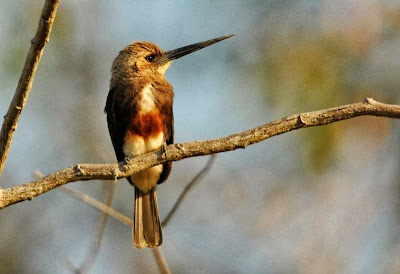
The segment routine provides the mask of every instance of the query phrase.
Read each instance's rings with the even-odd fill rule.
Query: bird
[[[172,50],[163,52],[160,47],[151,42],[141,41],[134,42],[122,49],[112,63],[110,86],[105,108],[109,132],[116,156],[119,162],[150,152],[159,150],[174,143],[174,127],[173,104],[174,94],[172,86],[165,78],[165,74],[172,61],[218,42],[229,38],[234,35],[228,35],[208,40]],[[163,183],[171,173],[172,161],[154,166],[134,174],[126,178],[135,189],[134,216],[134,224],[132,230],[133,243],[138,248],[148,247],[153,248],[161,245],[163,240],[157,200],[157,185]]]

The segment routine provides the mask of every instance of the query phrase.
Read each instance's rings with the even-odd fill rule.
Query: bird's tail
[[[133,237],[133,241],[137,248],[150,247],[156,247],[162,244],[162,234],[157,201],[156,187],[153,187],[149,192],[145,193],[141,192],[138,188],[135,188],[134,224],[132,233]]]

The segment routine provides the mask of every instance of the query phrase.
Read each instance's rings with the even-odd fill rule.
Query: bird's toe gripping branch
[[[161,151],[162,155],[161,155],[163,159],[167,158],[167,151],[166,153],[167,149],[167,145],[166,142],[163,142],[162,146],[161,147]]]

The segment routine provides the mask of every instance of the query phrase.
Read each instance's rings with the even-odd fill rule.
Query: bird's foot
[[[163,142],[162,146],[161,147],[162,156],[163,158],[167,158],[167,151],[166,153],[167,146],[166,142]]]
[[[124,160],[127,164],[131,164],[132,162],[130,158],[129,157],[125,157]]]

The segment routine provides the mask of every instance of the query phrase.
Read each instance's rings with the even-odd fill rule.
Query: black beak
[[[155,60],[155,63],[162,64],[164,64],[170,61],[177,59],[186,55],[194,52],[211,45],[223,40],[227,39],[233,36],[233,33],[232,35],[228,35],[213,39],[193,44],[183,47],[165,52],[164,53],[164,54]]]

